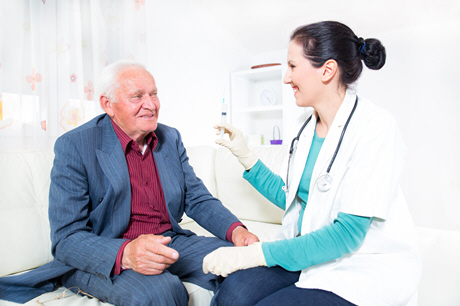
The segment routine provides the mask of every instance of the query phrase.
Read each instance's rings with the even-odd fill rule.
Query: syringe
[[[225,97],[223,100],[221,115],[221,122],[225,123],[226,122],[227,108],[227,104],[225,104]],[[220,140],[221,139],[225,138],[224,137],[225,128],[221,128]]]

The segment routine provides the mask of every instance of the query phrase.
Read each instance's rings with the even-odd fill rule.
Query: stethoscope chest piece
[[[332,182],[332,176],[330,175],[330,171],[341,145],[345,132],[357,106],[358,98],[356,95],[355,102],[350,114],[343,128],[335,151],[330,162],[325,174],[321,175],[317,180],[316,183],[318,190],[322,192],[326,192],[330,190]],[[296,148],[301,134],[306,126],[309,122],[313,116],[310,116],[305,122],[302,126],[297,135],[292,141],[289,153],[288,165],[287,170],[286,184],[283,188],[284,191],[287,192],[289,187],[288,185],[289,175],[289,169],[291,156],[293,152]]]
[[[332,182],[332,177],[329,173],[325,173],[318,178],[316,184],[317,182],[317,187],[319,191],[324,192],[330,190]]]

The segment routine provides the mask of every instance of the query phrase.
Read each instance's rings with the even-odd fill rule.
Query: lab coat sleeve
[[[399,185],[399,181],[402,170],[407,149],[404,144],[401,136],[394,119],[389,113],[383,111],[377,116],[369,116],[367,123],[360,127],[362,133],[348,162],[348,167],[347,172],[342,181],[341,193],[339,197],[340,201],[340,211],[346,213],[361,216],[370,217],[374,217],[385,220],[391,211],[394,200],[398,195]]]

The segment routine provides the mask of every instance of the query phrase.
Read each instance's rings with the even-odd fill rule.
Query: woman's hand
[[[237,157],[239,161],[244,167],[246,170],[250,170],[258,161],[258,157],[254,153],[250,151],[246,143],[242,132],[231,125],[226,123],[218,123],[213,126],[217,129],[216,134],[219,135],[220,133],[220,129],[223,128],[225,129],[225,133],[229,134],[230,140],[218,139],[215,142],[218,144],[227,148],[231,151],[233,155]]]
[[[217,249],[204,257],[203,262],[203,272],[206,274],[210,272],[216,275],[220,275],[226,277],[230,274],[238,270],[246,269],[261,266],[267,266],[263,251],[261,242],[257,242],[249,246],[239,247],[222,247]]]

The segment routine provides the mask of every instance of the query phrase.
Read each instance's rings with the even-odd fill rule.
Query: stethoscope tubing
[[[295,141],[299,141],[300,136],[302,133],[304,129],[310,121],[312,117],[312,115],[310,115],[310,116],[304,123],[300,129],[296,137],[292,140],[290,148],[289,153],[287,168],[287,174],[285,187],[283,188],[287,193],[288,189],[288,185],[290,164],[291,159],[293,152],[295,148],[294,147]]]
[[[346,130],[351,119],[354,113],[357,106],[358,100],[358,96],[356,96],[355,102],[352,110],[345,124],[343,129],[337,146],[335,150],[331,160],[326,171],[325,176],[329,176],[331,181],[332,179],[329,173],[337,155],[343,140]],[[294,145],[296,141],[298,142],[302,133],[304,129],[310,121],[313,115],[311,115],[305,122],[300,129],[296,137],[292,140],[289,152],[288,164],[286,182],[284,189],[287,193],[289,187],[288,183],[289,177],[289,172],[291,157],[293,153],[296,148]],[[323,191],[330,190],[328,189]]]
[[[353,108],[347,120],[343,129],[336,149],[334,153],[330,163],[327,169],[326,173],[329,174],[331,168],[334,162],[341,145],[343,138],[349,123],[354,113],[357,106],[358,98],[357,96]]]

